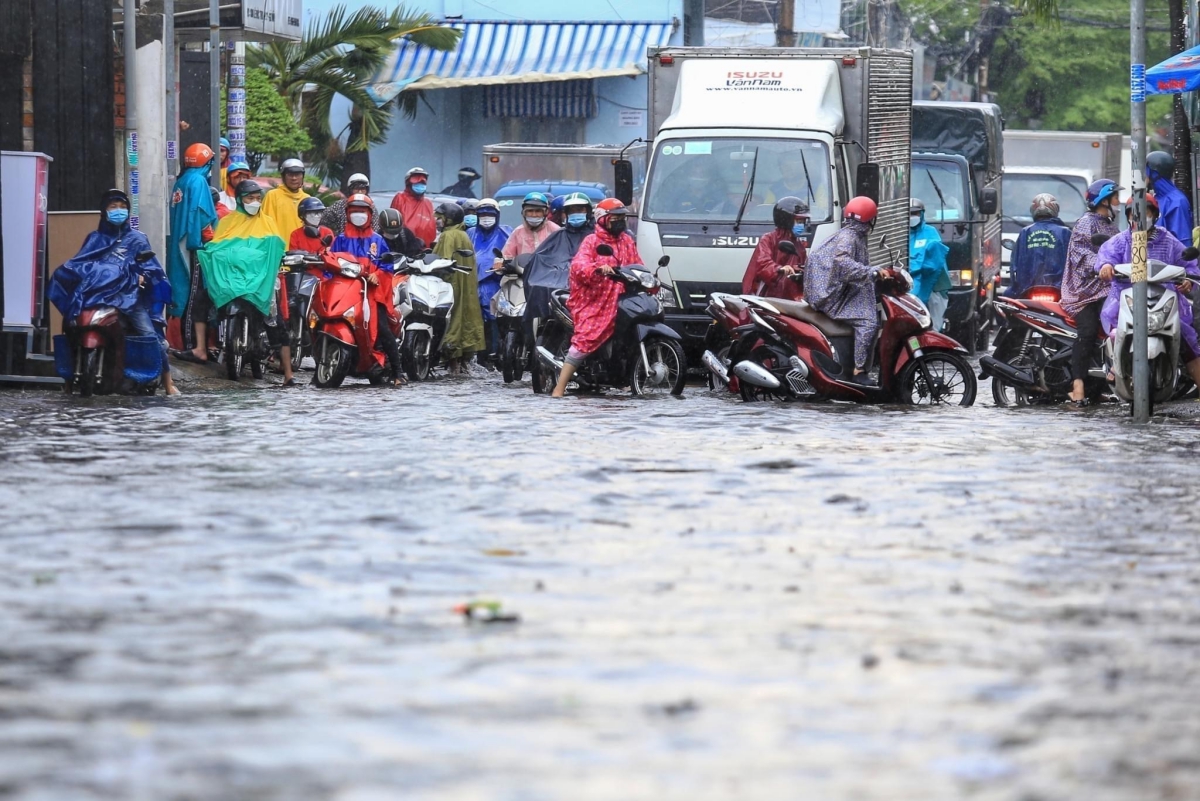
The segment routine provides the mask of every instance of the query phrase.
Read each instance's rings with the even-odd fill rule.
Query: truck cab
[[[984,103],[920,102],[913,104],[913,143],[911,193],[925,204],[927,222],[936,228],[949,249],[947,260],[952,285],[945,321],[947,332],[973,352],[987,347],[995,318],[994,299],[1000,276],[1001,258],[1003,159],[1002,124],[999,106]]]
[[[1095,179],[1092,171],[1081,169],[1048,169],[1044,167],[1006,166],[1003,190],[1003,206],[1008,212],[1003,224],[1003,240],[1015,241],[1021,230],[1033,222],[1029,210],[1033,197],[1041,193],[1050,193],[1058,200],[1060,208],[1059,216],[1066,227],[1071,228],[1086,211],[1086,189]],[[1002,284],[1008,285],[1012,251],[1005,247],[1002,257]]]

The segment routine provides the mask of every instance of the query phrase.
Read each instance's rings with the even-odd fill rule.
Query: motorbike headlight
[[[640,271],[635,271],[639,281],[643,288],[648,289],[654,289],[658,284],[657,280],[651,273]]]
[[[352,306],[344,312],[343,317],[352,327],[355,323],[356,317],[356,307]]]
[[[1148,331],[1153,334],[1165,327],[1167,318],[1167,311],[1163,310],[1150,312],[1148,315]]]
[[[362,266],[357,262],[346,259],[339,258],[340,273],[348,278],[358,278],[362,273]]]

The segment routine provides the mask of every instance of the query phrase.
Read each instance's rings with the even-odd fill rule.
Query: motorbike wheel
[[[82,351],[81,358],[81,381],[79,387],[79,392],[82,397],[91,397],[94,393],[98,383],[103,356],[102,351],[98,349],[89,348]]]
[[[635,396],[654,396],[666,394],[681,395],[686,381],[686,360],[682,347],[674,340],[656,336],[645,340],[644,345],[650,365],[649,373],[639,351],[633,360],[630,378],[631,393]]]
[[[975,402],[977,391],[977,379],[969,362],[959,354],[948,352],[931,352],[911,361],[900,375],[897,395],[900,402],[915,405],[950,405],[971,406]]]
[[[313,379],[313,383],[320,388],[336,388],[340,386],[348,375],[354,354],[350,349],[328,336],[320,336],[317,341],[314,352],[316,367]]]
[[[431,366],[431,343],[429,333],[419,329],[406,332],[402,348],[402,362],[405,372],[411,381],[423,381],[429,378]]]
[[[520,379],[520,350],[516,331],[509,331],[504,338],[502,348],[502,371],[504,383],[508,384]]]
[[[245,348],[245,316],[237,315],[227,323],[224,359],[228,380],[238,381],[244,368]]]
[[[303,321],[298,321],[291,334],[291,366],[294,373],[300,371],[304,356],[304,350],[302,334]]]

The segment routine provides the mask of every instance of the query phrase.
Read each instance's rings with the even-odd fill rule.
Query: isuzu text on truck
[[[666,47],[649,50],[649,129],[653,136],[637,234],[639,252],[648,265],[667,254],[672,258],[662,277],[676,292],[662,294],[669,324],[682,334],[691,355],[699,355],[710,320],[704,312],[711,291],[740,292],[741,279],[758,240],[772,229],[772,208],[778,197],[798,196],[811,206],[810,241],[817,245],[839,228],[843,203],[857,194],[871,195],[880,204],[879,218],[870,240],[872,263],[888,264],[887,249],[894,249],[907,264],[912,62],[908,52],[861,48],[704,48]],[[617,196],[628,203],[631,196],[618,163]]]

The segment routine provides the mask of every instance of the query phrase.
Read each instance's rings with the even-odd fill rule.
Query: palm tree
[[[410,13],[402,6],[390,12],[370,6],[351,11],[339,4],[324,17],[311,22],[300,43],[274,43],[247,48],[247,68],[262,68],[270,75],[279,93],[289,100],[294,112],[306,129],[315,146],[308,159],[327,180],[340,179],[348,157],[360,162],[369,174],[368,147],[383,141],[397,109],[410,118],[416,115],[420,92],[402,92],[397,98],[381,106],[376,104],[366,90],[369,81],[383,66],[401,38],[442,52],[455,49],[462,32],[441,25],[430,14]],[[352,123],[336,133],[330,127],[330,110],[335,97],[348,99],[352,107]],[[347,134],[344,148],[340,141],[342,134]]]

